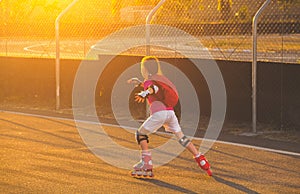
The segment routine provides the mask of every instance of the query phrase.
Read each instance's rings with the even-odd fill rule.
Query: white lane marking
[[[218,140],[216,140],[204,139],[207,141],[212,141],[217,143],[235,146],[248,148],[265,151],[272,152],[276,153],[289,155],[296,156],[300,156],[300,153],[274,149],[256,146],[255,146],[244,144],[230,142]],[[0,113],[5,113],[19,115],[35,117],[40,118],[54,119],[61,120],[70,121],[74,121],[74,119],[65,118],[61,117],[49,116],[34,114],[18,112],[1,110],[0,109]],[[133,130],[137,130],[137,128],[133,127],[118,125],[106,123],[100,123],[104,126],[111,127],[123,128]],[[100,124],[97,122],[81,120],[76,120],[76,122],[80,122],[90,124]],[[193,137],[189,137],[196,140],[203,140],[204,138]],[[157,132],[158,134],[162,134],[166,135],[167,134],[171,135],[173,134],[162,132]]]
[[[29,52],[41,54],[45,53],[45,51],[42,51],[33,49],[33,48],[43,46],[47,46],[47,44],[41,43],[42,44],[38,44],[29,46],[23,48],[24,50]]]

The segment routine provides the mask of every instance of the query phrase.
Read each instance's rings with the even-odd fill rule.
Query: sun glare
[[[1,4],[5,7],[4,11],[9,14],[6,14],[9,19],[21,22],[32,23],[41,22],[48,22],[55,21],[55,18],[74,0],[66,0],[62,1],[58,0],[20,0],[2,1],[0,0]],[[84,20],[92,20],[99,21],[99,19],[108,18],[112,15],[111,5],[111,1],[91,1],[87,2],[82,0],[76,1],[76,3],[66,15],[67,22],[81,22]]]

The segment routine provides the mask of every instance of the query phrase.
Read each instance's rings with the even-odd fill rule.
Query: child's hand
[[[142,91],[140,92],[135,94],[135,101],[139,103],[143,103],[144,102],[146,97],[150,94],[150,91],[148,90],[144,90],[146,91]]]
[[[143,103],[145,100],[146,99],[142,97],[137,94],[135,96],[135,101],[139,103]]]

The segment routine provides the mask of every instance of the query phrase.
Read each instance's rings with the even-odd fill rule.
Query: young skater
[[[149,134],[157,131],[160,127],[164,126],[165,130],[169,131],[175,134],[180,144],[185,147],[191,152],[199,167],[206,171],[209,176],[213,176],[210,169],[210,165],[203,154],[199,153],[192,142],[183,134],[177,118],[174,111],[174,107],[178,101],[178,94],[176,88],[172,82],[166,77],[162,73],[159,60],[155,57],[151,56],[145,56],[141,62],[141,73],[144,78],[144,82],[142,83],[144,90],[135,95],[135,101],[139,103],[144,102],[146,98],[150,109],[150,115],[147,119],[136,132],[136,140],[141,148],[141,160],[133,166],[132,176],[136,176],[153,177],[154,175],[152,170],[153,168],[151,153],[148,147],[149,140],[148,137]]]

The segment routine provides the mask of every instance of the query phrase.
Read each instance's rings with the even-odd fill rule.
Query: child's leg
[[[137,142],[140,146],[142,150],[147,151],[148,151],[148,143],[149,143],[147,135],[152,133],[159,129],[164,123],[166,119],[166,112],[164,111],[159,111],[150,116],[142,125],[138,130],[136,133],[136,140]]]
[[[193,155],[195,157],[199,156],[200,154],[199,152],[191,141],[187,139],[185,139],[183,143],[186,143],[185,147],[189,150],[187,151],[190,151]],[[175,133],[175,136],[180,140],[181,140],[185,137],[183,133],[183,132],[180,131],[180,132]]]
[[[149,130],[148,132],[145,128],[141,127],[137,132],[136,137],[137,141],[141,148],[141,150],[146,151],[148,151],[149,147],[148,149],[148,138],[147,134],[149,134]]]
[[[206,171],[209,176],[212,176],[212,173],[210,169],[210,165],[204,155],[200,153],[199,152],[191,141],[181,132],[177,132],[176,134],[175,132],[175,136],[179,139],[179,143],[183,146],[187,148],[193,155],[193,156],[199,167]]]
[[[136,136],[135,137],[138,144],[140,145],[141,149],[141,159],[138,163],[133,166],[133,170],[130,175],[137,176],[148,176],[152,177],[153,175],[152,169],[153,167],[152,159],[151,154],[148,147],[149,140],[148,139],[148,134],[155,132],[158,129],[162,126],[165,120],[166,115],[162,110],[161,112],[157,112],[150,116],[142,125],[136,132]]]
[[[151,153],[148,149],[148,142],[149,142],[147,134],[151,133],[144,128],[142,126],[136,133],[136,140],[139,145],[140,145],[141,149],[141,160],[133,166],[133,170],[131,173],[132,176],[136,176],[153,177],[152,167],[153,168]]]

